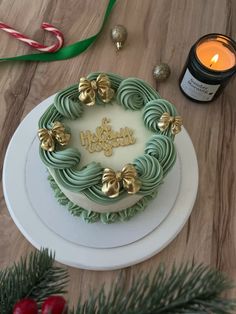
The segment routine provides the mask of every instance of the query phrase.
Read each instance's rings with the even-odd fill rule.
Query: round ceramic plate
[[[9,145],[4,162],[3,177],[4,194],[9,211],[15,223],[27,239],[37,248],[47,247],[55,251],[57,260],[68,265],[82,268],[99,270],[125,267],[147,259],[165,247],[179,232],[190,214],[196,197],[198,182],[198,170],[196,157],[192,143],[185,129],[176,137],[176,145],[178,153],[178,158],[175,166],[168,175],[160,189],[158,196],[147,208],[144,212],[139,214],[128,222],[105,225],[101,223],[87,224],[80,219],[70,215],[64,206],[59,205],[54,198],[47,179],[47,173],[38,156],[38,141],[36,137],[38,119],[53,100],[53,96],[44,101],[32,111],[22,122],[16,131]]]

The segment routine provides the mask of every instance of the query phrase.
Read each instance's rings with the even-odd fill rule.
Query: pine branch
[[[177,268],[174,266],[169,274],[163,265],[160,265],[154,274],[150,273],[147,274],[139,273],[134,276],[131,281],[130,289],[125,289],[125,278],[120,278],[117,282],[113,284],[108,295],[105,291],[103,286],[98,294],[90,292],[90,296],[87,301],[82,302],[80,297],[76,311],[71,311],[71,314],[155,314],[171,314],[175,313],[182,314],[186,313],[211,314],[229,314],[236,309],[236,300],[228,300],[219,296],[225,290],[232,288],[232,283],[221,273],[209,267],[204,266],[184,265]],[[29,258],[23,259],[12,267],[0,272],[0,314],[10,314],[15,303],[20,299],[27,297],[35,299],[40,304],[47,296],[63,293],[68,276],[65,269],[53,266],[54,260],[54,256],[46,250],[29,254]]]
[[[154,275],[150,273],[146,274],[140,273],[135,275],[131,281],[131,288],[127,291],[124,285],[124,281],[121,277],[112,287],[107,296],[103,287],[96,296],[93,292],[87,301],[83,302],[79,300],[76,311],[70,313],[83,314],[156,314],[171,314],[176,313],[181,314],[185,313],[212,314],[220,314],[233,313],[232,311],[236,309],[236,300],[228,300],[220,297],[221,293],[226,290],[232,288],[232,284],[223,274],[218,271],[202,265],[196,266],[185,265],[178,268],[173,266],[172,271],[168,274],[163,265],[160,265]]]
[[[47,297],[54,294],[61,294],[67,292],[64,290],[67,282],[68,275],[66,270],[62,268],[54,266],[54,255],[46,250],[32,252],[27,259],[21,259],[20,262],[11,267],[4,270],[0,271],[0,314],[11,314],[14,304],[20,299],[28,297],[34,299],[40,303]]]

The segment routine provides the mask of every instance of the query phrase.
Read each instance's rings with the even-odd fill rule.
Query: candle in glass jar
[[[203,102],[208,102],[214,100],[232,76],[236,71],[236,43],[230,38],[224,35],[218,34],[210,34],[204,36],[198,40],[196,44],[191,48],[188,59],[180,79],[180,87],[183,93],[194,101]]]
[[[197,57],[202,64],[208,68],[214,70],[219,71],[223,71],[227,70],[231,68],[235,65],[235,56],[234,52],[229,49],[228,49],[227,45],[223,40],[223,42],[215,40],[210,40],[199,44],[196,48],[196,53]]]

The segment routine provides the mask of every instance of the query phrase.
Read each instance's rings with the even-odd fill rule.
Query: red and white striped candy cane
[[[56,36],[57,40],[57,42],[51,46],[47,46],[43,45],[38,42],[31,39],[4,23],[0,21],[0,29],[8,33],[12,36],[32,47],[42,52],[54,52],[58,50],[62,47],[64,42],[64,38],[62,32],[49,23],[42,23],[41,28],[47,31],[52,33]]]

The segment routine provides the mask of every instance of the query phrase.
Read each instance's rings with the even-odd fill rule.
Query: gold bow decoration
[[[136,170],[134,166],[131,164],[126,164],[121,171],[119,171],[115,172],[115,171],[109,168],[105,168],[103,173],[102,180],[103,185],[102,188],[102,192],[106,195],[111,198],[114,198],[118,196],[122,185],[124,189],[127,190],[128,194],[134,194],[138,192],[140,190],[141,184],[140,180],[138,179],[138,175]]]
[[[96,96],[96,92],[97,92],[103,102],[106,103],[110,102],[113,97],[115,92],[114,91],[111,87],[111,83],[107,75],[105,74],[100,74],[97,78],[97,79],[91,81],[85,78],[84,77],[80,79],[79,86],[79,94],[80,92],[79,98],[81,102],[88,106],[91,106],[95,105]]]
[[[51,129],[42,128],[38,130],[38,136],[41,142],[41,148],[48,151],[53,152],[55,149],[56,142],[57,142],[62,146],[63,146],[67,145],[70,139],[70,134],[66,133],[64,125],[60,122],[56,121],[57,122],[54,122]]]
[[[181,127],[183,123],[182,117],[181,116],[177,116],[173,117],[167,112],[164,112],[161,117],[158,123],[158,126],[161,132],[165,131],[169,126],[171,126],[171,130],[172,134],[176,135],[177,134],[181,131]]]

